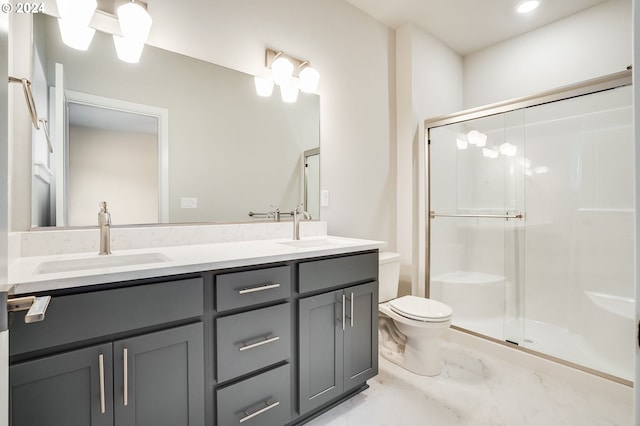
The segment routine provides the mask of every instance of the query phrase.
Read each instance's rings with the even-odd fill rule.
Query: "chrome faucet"
[[[300,238],[299,229],[299,225],[301,220],[311,220],[311,215],[306,211],[299,209],[304,205],[301,203],[292,211],[293,221],[293,240],[299,240]]]
[[[100,233],[99,241],[100,243],[100,248],[99,255],[106,255],[111,254],[110,247],[110,236],[111,216],[107,209],[107,202],[103,201],[99,204],[100,210],[98,214],[98,222]]]

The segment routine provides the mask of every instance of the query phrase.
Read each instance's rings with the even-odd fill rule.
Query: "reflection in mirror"
[[[98,202],[108,201],[114,225],[167,222],[173,223],[253,220],[247,215],[251,211],[268,211],[272,205],[286,213],[305,200],[304,194],[319,193],[319,177],[305,181],[305,151],[319,148],[319,99],[317,95],[301,93],[296,104],[284,104],[277,94],[267,99],[256,95],[252,76],[150,46],[146,46],[139,64],[131,65],[117,60],[110,35],[97,32],[88,51],[82,52],[67,48],[61,41],[56,19],[45,15],[34,16],[34,39],[33,84],[38,110],[48,111],[54,137],[54,152],[50,156],[41,149],[42,142],[36,134],[33,141],[34,177],[32,196],[32,226],[69,225],[94,225]],[[168,116],[166,126],[156,122],[157,135],[167,131],[167,147],[156,142],[155,155],[150,150],[135,160],[133,144],[125,134],[132,133],[121,125],[106,129],[104,124],[123,123],[121,119],[102,119],[103,127],[86,134],[91,125],[76,123],[77,106],[68,102],[74,93],[165,110]],[[133,184],[156,189],[155,196],[145,193],[116,194],[106,192],[109,186],[133,191]],[[63,86],[62,97],[68,101],[56,116],[54,86]],[[56,74],[56,64],[63,64],[63,78]],[[305,208],[310,209],[315,196],[308,196]],[[110,113],[123,109],[109,106]],[[163,197],[163,178],[166,182],[166,193]],[[154,211],[142,212],[153,205]],[[161,177],[166,167],[167,177]]]

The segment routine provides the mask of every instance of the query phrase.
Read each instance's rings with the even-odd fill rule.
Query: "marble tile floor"
[[[432,378],[417,376],[380,357],[379,375],[368,382],[370,388],[339,406],[308,423],[309,426],[445,426],[454,425],[477,426],[633,426],[633,410],[631,398],[622,401],[604,393],[598,393],[534,371],[484,353],[480,353],[446,340],[441,352],[445,362],[442,374]]]

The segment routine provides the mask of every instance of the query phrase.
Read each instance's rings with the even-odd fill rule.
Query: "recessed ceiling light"
[[[516,5],[516,9],[517,13],[521,14],[525,14],[530,12],[534,10],[539,6],[540,2],[539,0],[524,0],[526,1],[521,1]]]

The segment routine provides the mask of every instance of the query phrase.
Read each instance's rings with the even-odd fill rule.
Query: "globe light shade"
[[[320,76],[319,72],[315,69],[309,66],[302,69],[299,74],[300,84],[300,90],[306,93],[315,93],[318,87]]]
[[[118,58],[124,62],[131,63],[138,63],[140,59],[144,46],[144,42],[133,41],[120,36],[114,34],[113,37],[115,47]]]
[[[291,82],[281,85],[280,84],[281,97],[283,102],[292,103],[296,102],[298,96],[299,90],[297,86]]]
[[[293,74],[294,65],[288,59],[283,57],[279,57],[272,63],[271,67],[272,71],[273,79],[276,84],[280,86],[288,84]]]
[[[267,97],[271,96],[273,91],[274,85],[274,81],[270,79],[256,76],[255,75],[254,80],[257,94],[263,97]]]
[[[117,14],[123,37],[127,39],[141,43],[145,43],[149,34],[152,23],[152,19],[148,12],[139,4],[132,2],[121,5],[117,9]]]
[[[66,45],[74,49],[82,51],[86,51],[91,43],[96,30],[87,26],[79,25],[72,21],[69,21],[63,18],[59,18],[58,23],[62,40]]]
[[[97,7],[97,0],[56,0],[56,3],[58,11],[58,16],[66,21],[71,23],[77,27],[87,27],[89,24]]]
[[[470,144],[475,145],[479,147],[484,147],[486,144],[487,139],[487,135],[476,130],[472,130],[467,133],[467,139]]]

